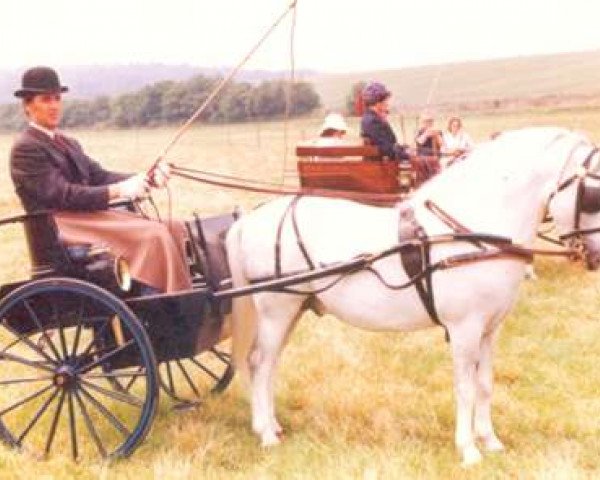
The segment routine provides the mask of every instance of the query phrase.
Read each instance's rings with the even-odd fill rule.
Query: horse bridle
[[[590,169],[591,160],[600,149],[595,145],[589,153],[582,164],[580,170],[561,183],[548,199],[548,205],[556,194],[564,190],[574,182],[578,180],[575,206],[573,230],[565,234],[559,235],[559,240],[563,242],[574,238],[581,241],[585,235],[587,235],[600,232],[600,227],[588,229],[580,229],[581,213],[595,213],[600,212],[600,187],[591,187],[585,185],[585,179],[590,178],[596,180],[600,180],[600,175],[596,173],[600,167],[600,162],[592,172]]]

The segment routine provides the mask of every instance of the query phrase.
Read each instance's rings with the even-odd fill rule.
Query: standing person
[[[439,155],[442,142],[442,132],[438,129],[434,128],[434,118],[432,114],[428,112],[424,112],[421,117],[421,125],[415,136],[415,140],[417,148],[417,155],[430,156],[435,156]]]
[[[381,82],[371,82],[365,86],[362,92],[362,96],[366,109],[361,120],[361,136],[367,140],[373,145],[377,146],[383,156],[392,159],[410,159],[405,146],[398,144],[396,136],[388,120],[389,110],[389,100],[391,93]]]
[[[454,159],[463,155],[471,150],[474,145],[470,135],[463,130],[462,125],[462,120],[458,117],[451,117],[448,122],[447,131],[443,132],[442,145],[442,153],[448,155]]]
[[[150,174],[143,172],[133,174],[117,173],[102,168],[99,163],[87,156],[77,141],[62,134],[58,129],[62,113],[62,96],[69,88],[62,86],[56,72],[48,67],[33,67],[23,74],[21,88],[14,93],[22,102],[28,125],[12,146],[10,160],[10,172],[16,191],[26,212],[53,210],[61,239],[66,243],[107,243],[115,255],[119,255],[129,262],[132,277],[149,288],[151,292],[165,292],[191,288],[190,278],[183,254],[183,241],[185,234],[183,226],[175,222],[171,231],[166,225],[129,212],[107,210],[111,201],[121,199],[134,199],[144,196],[150,186],[160,187],[168,183],[169,167],[162,161]]]

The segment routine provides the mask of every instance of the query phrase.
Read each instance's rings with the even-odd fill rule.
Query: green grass
[[[516,309],[507,317],[497,350],[495,369],[494,417],[496,428],[508,451],[502,454],[486,455],[481,465],[464,472],[453,446],[454,410],[451,357],[440,328],[409,334],[374,334],[352,328],[329,316],[305,315],[282,358],[277,393],[278,413],[287,433],[284,445],[265,452],[250,431],[249,407],[238,381],[220,397],[210,400],[195,411],[172,412],[170,400],[163,397],[151,434],[131,459],[107,464],[93,459],[74,463],[66,456],[56,455],[42,462],[0,446],[0,478],[5,479],[179,479],[307,479],[486,478],[583,479],[600,477],[600,388],[600,299],[597,274],[585,272],[581,265],[547,258],[535,261],[540,281],[524,283]],[[284,152],[282,124],[276,123],[193,128],[170,154],[171,161],[213,171],[278,182],[282,179]],[[131,170],[146,168],[174,133],[171,129],[127,131],[84,131],[76,133],[91,155],[118,169]],[[525,112],[501,116],[467,116],[464,123],[476,139],[486,139],[491,131],[533,124],[557,124],[585,130],[597,139],[600,135],[600,122],[596,109]],[[174,215],[183,216],[196,210],[203,214],[223,212],[238,204],[248,209],[269,197],[219,189],[175,179],[172,189]],[[26,276],[28,265],[24,242],[17,227],[1,228],[0,284]],[[292,144],[313,135],[321,119],[294,121],[289,126],[288,166],[293,166]],[[12,193],[6,162],[0,178],[4,187],[0,193],[0,216],[18,212],[18,203]],[[7,159],[12,136],[0,136],[0,152]],[[162,194],[159,201],[165,207],[168,199]]]

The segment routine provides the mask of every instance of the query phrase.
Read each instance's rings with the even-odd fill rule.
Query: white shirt
[[[39,125],[32,121],[30,121],[28,125],[47,135],[52,139],[54,140],[54,139],[56,132]]]
[[[465,132],[459,130],[456,135],[455,135],[448,131],[443,132],[442,145],[442,153],[448,153],[457,150],[469,150],[473,148],[474,144],[470,136]]]

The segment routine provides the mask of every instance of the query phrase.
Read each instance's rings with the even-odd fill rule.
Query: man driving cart
[[[123,257],[129,264],[131,276],[140,283],[142,292],[151,293],[179,291],[191,288],[190,275],[185,261],[184,242],[187,235],[183,224],[179,222],[160,223],[132,212],[108,209],[113,201],[142,198],[151,188],[163,188],[169,180],[169,168],[167,162],[160,162],[149,172],[130,174],[109,171],[85,154],[79,143],[74,139],[63,135],[58,129],[62,113],[62,96],[69,88],[62,86],[56,72],[50,67],[33,67],[23,74],[21,87],[14,95],[21,99],[28,124],[12,147],[10,159],[10,173],[17,193],[27,214],[42,210],[52,210],[61,240],[68,244],[107,244],[114,255]]]

